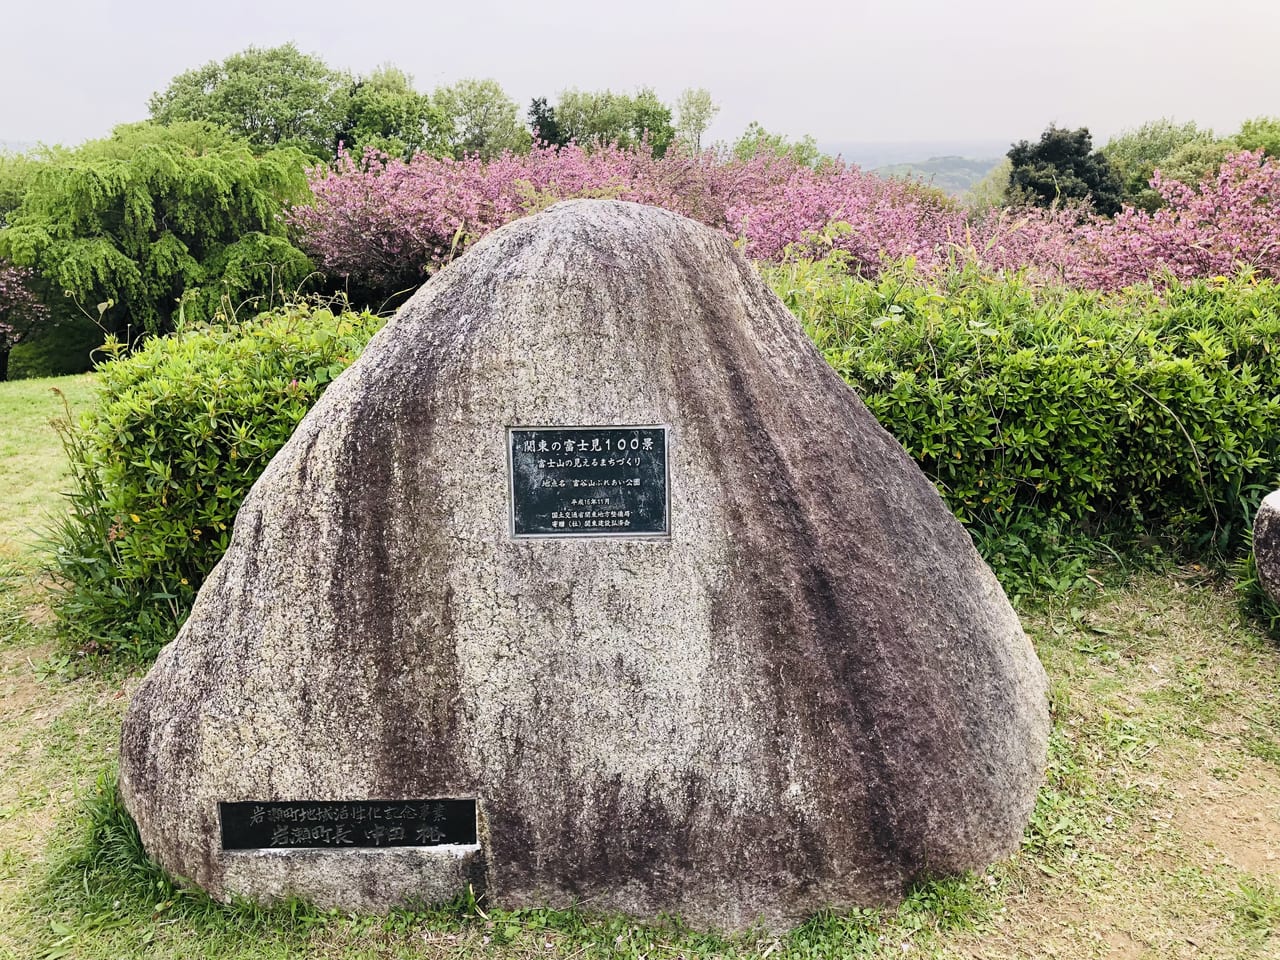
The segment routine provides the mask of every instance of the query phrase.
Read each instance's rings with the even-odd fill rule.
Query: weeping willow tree
[[[57,149],[44,153],[27,180],[21,203],[7,214],[7,226],[0,231],[0,256],[38,273],[48,300],[63,295],[96,314],[102,304],[102,324],[112,331],[168,332],[180,310],[189,319],[210,319],[226,306],[237,307],[249,300],[263,306],[270,300],[293,293],[313,270],[309,260],[288,240],[280,215],[286,204],[308,198],[305,154],[287,147],[255,156],[246,142],[207,124],[195,122],[163,126],[147,122],[117,127],[109,138],[90,142],[73,150]]]

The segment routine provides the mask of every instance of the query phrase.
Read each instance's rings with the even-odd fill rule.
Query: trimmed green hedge
[[[385,321],[370,313],[338,312],[301,303],[236,325],[188,327],[169,337],[152,339],[135,354],[99,367],[99,406],[63,431],[75,478],[71,515],[56,534],[55,567],[64,588],[54,605],[64,634],[78,649],[139,659],[153,656],[184,620],[199,586],[227,547],[234,515],[247,491],[329,382],[346,367]]]
[[[968,269],[931,284],[902,269],[870,283],[850,277],[838,259],[766,268],[766,276],[837,371],[860,393],[870,410],[919,462],[998,567],[1003,565],[996,542],[1062,532],[1109,533],[1166,542],[1189,555],[1228,558],[1242,552],[1258,502],[1280,479],[1280,286],[1246,277],[1195,283],[1161,292],[1135,288],[1116,295],[1036,288],[1017,278],[994,279]]]

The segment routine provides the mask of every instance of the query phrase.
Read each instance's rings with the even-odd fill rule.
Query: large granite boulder
[[[929,481],[817,353],[796,321],[722,235],[667,211],[614,201],[574,201],[500,229],[425,285],[308,414],[243,503],[229,550],[201,591],[189,620],[136,692],[122,732],[121,789],[148,851],[162,866],[221,897],[301,898],[362,910],[448,898],[472,886],[497,906],[584,904],[649,917],[665,911],[720,929],[791,925],[821,908],[892,903],[911,879],[979,868],[1017,848],[1042,774],[1048,729],[1046,677],[1001,588]],[[649,479],[666,498],[643,507],[648,535],[529,536],[513,487],[535,466],[513,427],[647,426],[665,441],[666,465]],[[564,509],[549,526],[630,523]]]
[[[1263,500],[1255,517],[1253,529],[1253,544],[1255,565],[1259,582],[1271,600],[1280,604],[1280,490],[1269,493]]]

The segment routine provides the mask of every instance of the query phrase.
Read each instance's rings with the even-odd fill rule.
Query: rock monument
[[[1266,594],[1276,603],[1280,603],[1280,490],[1269,493],[1263,500],[1255,517],[1253,529],[1253,542],[1255,565],[1259,582]]]
[[[430,280],[327,391],[261,477],[239,511],[230,548],[201,591],[188,621],[134,695],[122,734],[121,791],[151,857],[219,897],[300,898],[361,911],[446,899],[472,888],[498,907],[581,904],[646,917],[669,911],[711,928],[786,927],[821,909],[893,902],[912,878],[978,868],[1018,847],[1042,774],[1048,729],[1046,677],[1001,588],[929,481],[813,348],[798,323],[721,234],[661,209],[610,201],[570,201],[500,229]]]

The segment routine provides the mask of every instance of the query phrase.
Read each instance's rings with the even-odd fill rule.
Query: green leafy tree
[[[506,151],[526,152],[533,138],[519,121],[519,107],[506,94],[498,83],[491,79],[466,79],[452,85],[439,88],[432,95],[433,104],[444,119],[446,149],[456,158],[475,154],[486,161]]]
[[[672,110],[656,94],[651,88],[645,87],[640,89],[632,98],[631,132],[636,142],[647,142],[654,156],[662,158],[675,138],[675,130],[672,123]]]
[[[408,74],[392,65],[384,65],[355,81],[347,98],[346,114],[338,137],[348,151],[358,153],[369,146],[406,160],[421,152],[437,155],[448,152],[451,131],[448,118],[433,102],[431,96],[416,91]]]
[[[1233,140],[1204,140],[1184,144],[1163,161],[1159,167],[1162,176],[1194,187],[1200,184],[1204,177],[1216,171],[1228,154],[1238,149]]]
[[[220,62],[212,62],[176,76],[164,91],[154,94],[148,103],[152,119],[164,124],[203,120],[224,127],[260,151],[282,145],[295,145],[316,157],[332,158],[347,110],[352,81],[347,74],[331,69],[320,58],[302,53],[291,42],[275,48],[250,47]]]
[[[827,159],[818,149],[816,142],[812,136],[805,136],[799,140],[792,141],[780,134],[769,133],[759,122],[752,121],[744,132],[732,145],[731,152],[736,159],[744,161],[760,154],[767,154],[780,157],[788,157],[808,167],[817,168]]]
[[[1095,209],[1105,215],[1112,215],[1120,210],[1123,193],[1120,180],[1105,156],[1092,148],[1092,138],[1087,128],[1069,130],[1051,125],[1034,144],[1024,140],[1014,145],[1007,154],[1011,164],[1009,197],[1010,201],[1048,208],[1061,201],[1091,200]]]
[[[1149,185],[1156,169],[1165,170],[1169,158],[1186,145],[1212,142],[1212,131],[1199,129],[1194,122],[1179,124],[1167,119],[1159,119],[1122,133],[1107,143],[1102,150],[1121,181],[1124,202],[1150,212],[1159,208],[1163,202],[1159,193]]]
[[[605,91],[581,91],[573,88],[562,92],[555,108],[555,115],[565,140],[575,142],[588,149],[598,145],[611,144],[628,149],[646,140],[655,156],[662,156],[674,138],[670,108],[664,104],[651,88],[642,88],[633,96]]]
[[[35,155],[27,154],[0,154],[0,228],[3,228],[9,214],[19,206],[39,165]],[[46,150],[42,155],[46,155],[52,151]]]
[[[557,147],[566,145],[568,139],[561,130],[554,107],[549,104],[546,98],[535,98],[531,102],[528,118],[529,126],[534,142]]]
[[[1233,139],[1235,146],[1242,150],[1264,150],[1269,156],[1280,156],[1280,117],[1257,117],[1244,122],[1240,130]]]
[[[35,271],[51,291],[65,292],[78,305],[106,304],[102,324],[113,331],[168,332],[180,308],[189,318],[212,318],[223,305],[293,291],[311,271],[310,261],[288,241],[281,216],[285,204],[308,198],[304,155],[295,148],[279,148],[256,156],[246,143],[207,123],[191,122],[164,126],[145,122],[117,127],[111,137],[47,156],[40,164],[20,204],[0,234],[0,256]]]
[[[701,88],[683,90],[677,101],[676,108],[678,118],[675,130],[676,138],[687,144],[692,150],[699,151],[702,147],[702,139],[712,120],[720,108],[713,100],[709,91]]]
[[[567,140],[588,148],[603,144],[616,144],[625,148],[632,145],[632,129],[633,107],[629,97],[608,91],[584,91],[570,89],[561,92],[555,108],[556,116],[563,134]]]

